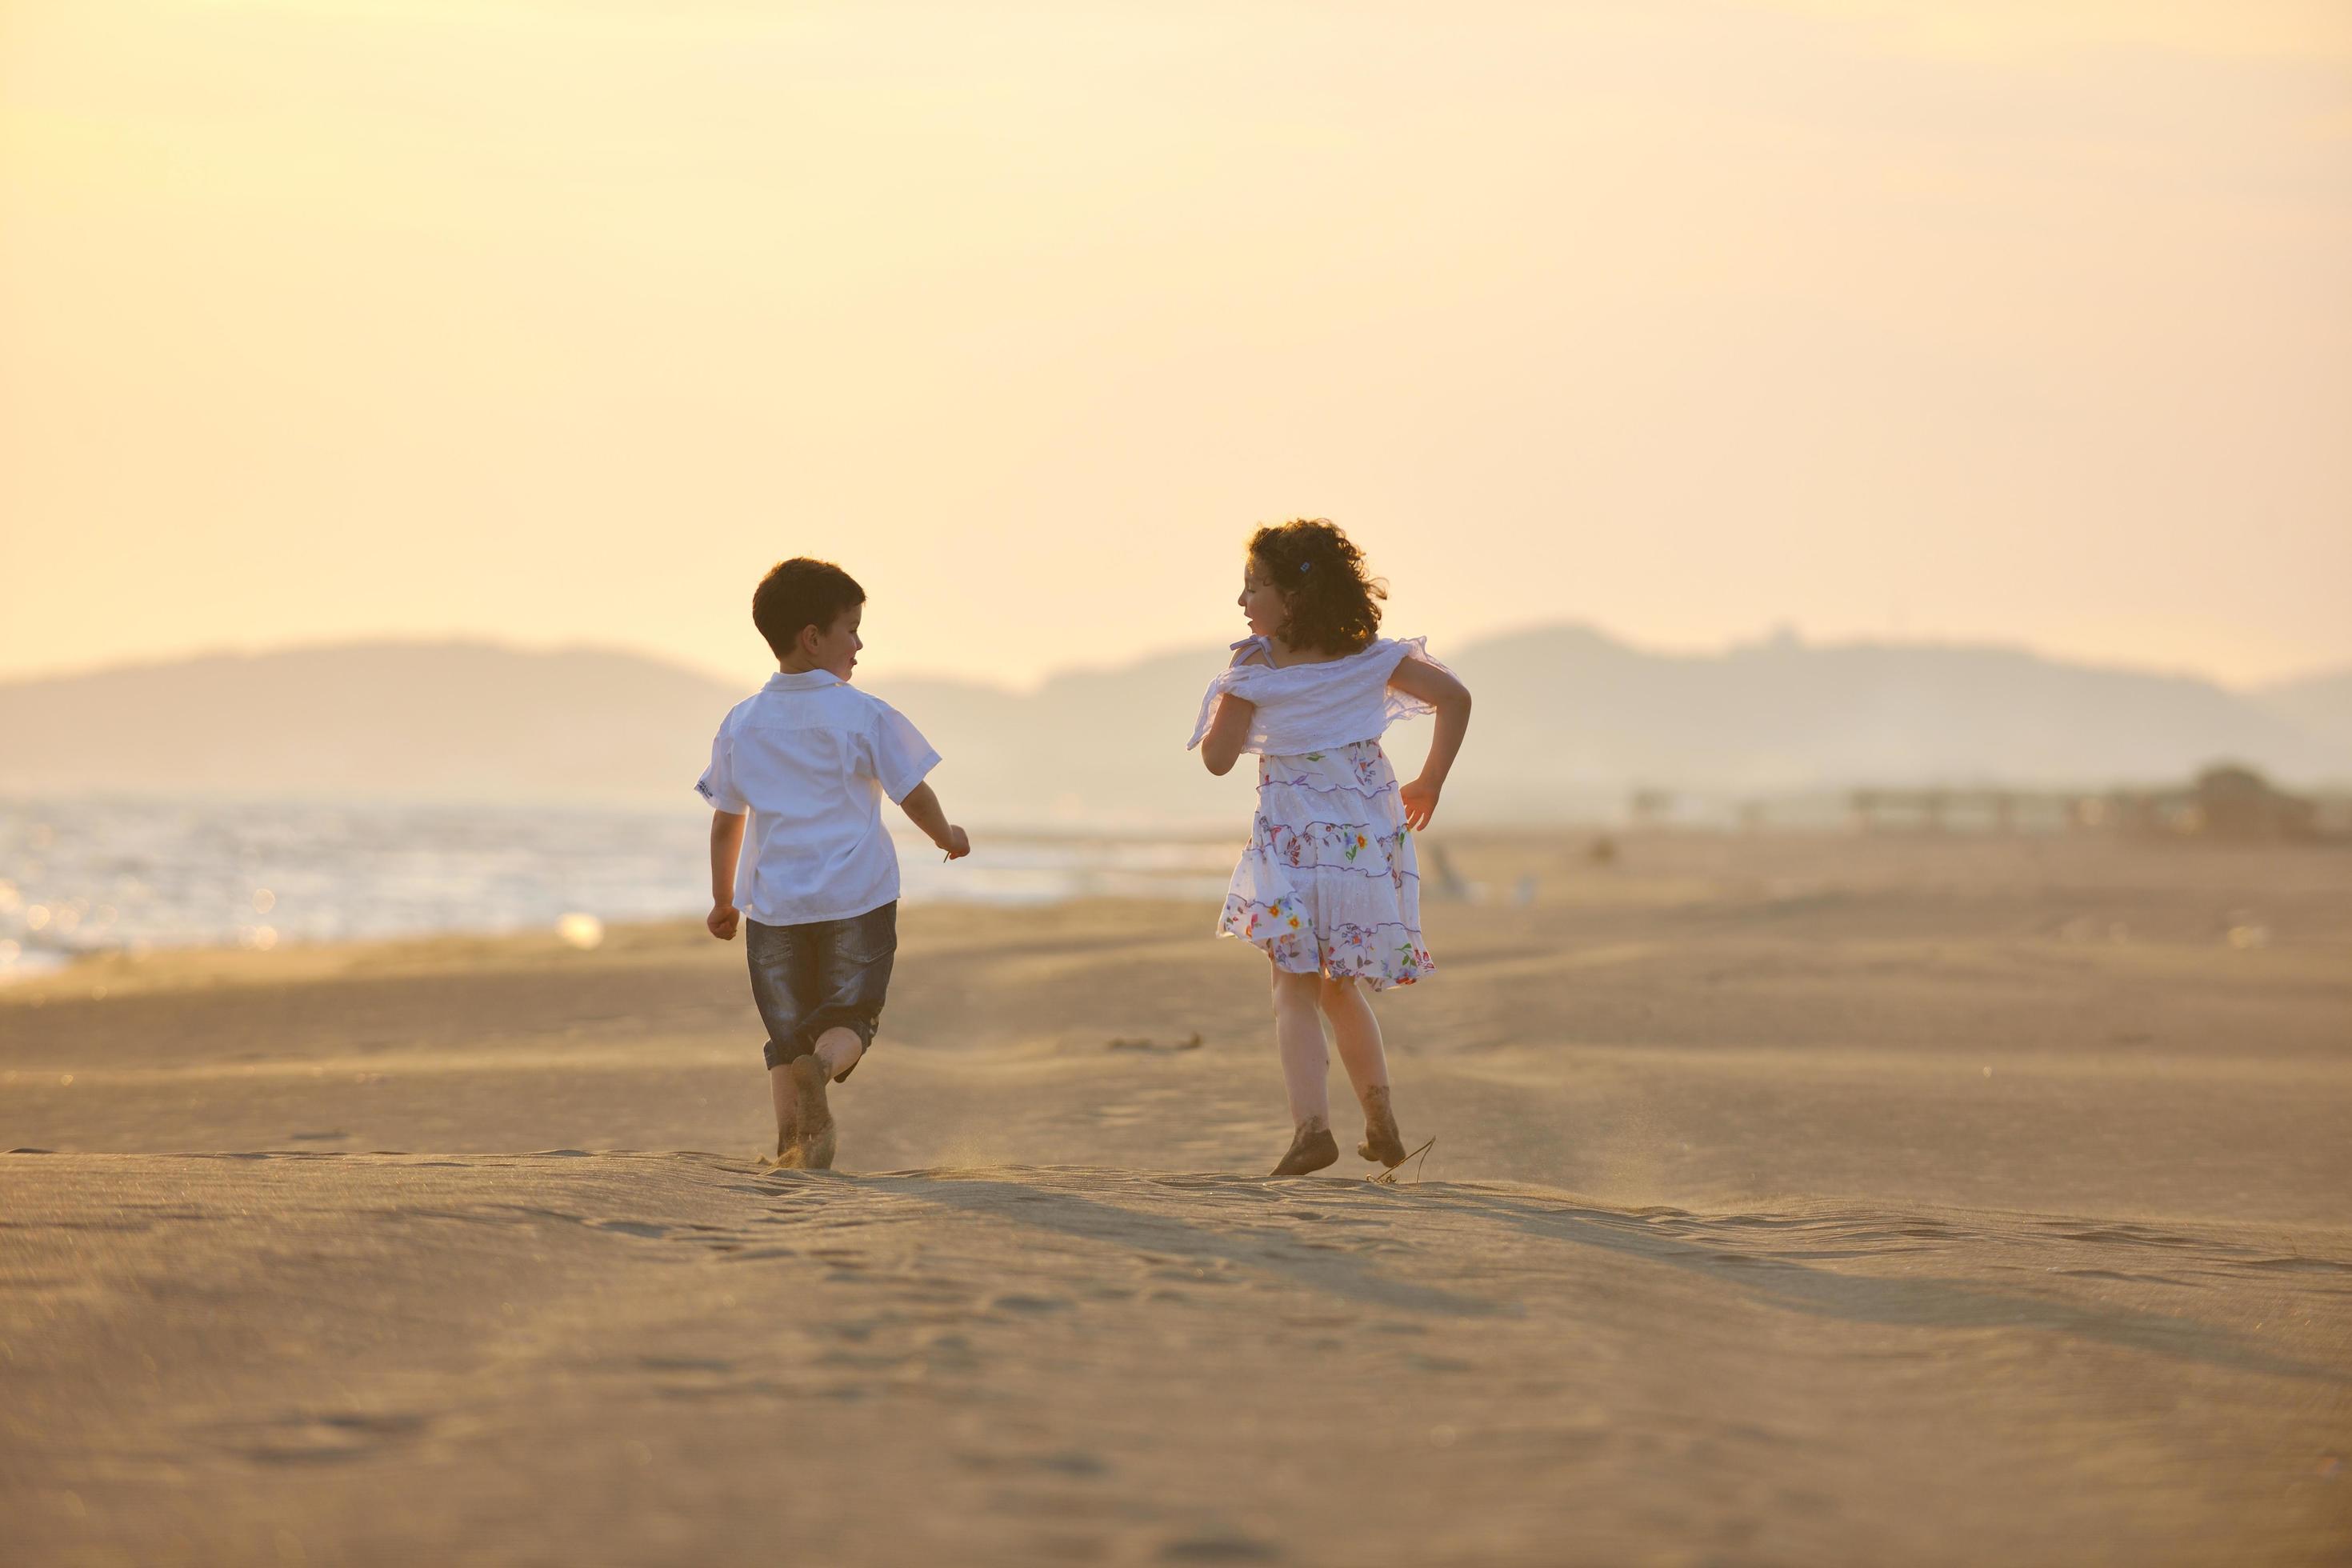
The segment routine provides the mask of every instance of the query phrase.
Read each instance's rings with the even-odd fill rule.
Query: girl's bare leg
[[[1288,1106],[1295,1126],[1328,1128],[1328,1051],[1317,1003],[1319,975],[1296,974],[1276,969],[1273,975],[1273,999],[1277,1048],[1285,1077]]]
[[[1360,981],[1326,975],[1319,984],[1318,999],[1323,1013],[1330,1021],[1334,1044],[1366,1117],[1366,1137],[1359,1154],[1392,1168],[1403,1160],[1405,1152],[1392,1109],[1383,1040],[1378,1021]]]
[[[1360,1101],[1370,1089],[1387,1089],[1389,1079],[1382,1033],[1360,983],[1357,979],[1325,976],[1319,980],[1318,999],[1322,1012],[1329,1021],[1336,1050]]]
[[[1273,995],[1277,1048],[1285,1077],[1286,1096],[1295,1128],[1294,1143],[1273,1174],[1301,1174],[1328,1166],[1337,1160],[1337,1146],[1330,1133],[1328,1087],[1328,1051],[1317,1003],[1319,975],[1289,973],[1276,967],[1273,972]]]

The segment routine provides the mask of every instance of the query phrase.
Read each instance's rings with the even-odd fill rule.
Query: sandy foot
[[[837,1151],[837,1129],[827,1101],[828,1075],[822,1060],[812,1053],[795,1059],[790,1068],[798,1098],[797,1137],[793,1146],[803,1167],[816,1170],[831,1169]]]
[[[1291,1146],[1269,1175],[1275,1177],[1305,1175],[1328,1167],[1338,1160],[1338,1145],[1328,1127],[1302,1127],[1297,1130]]]
[[[1381,1086],[1370,1089],[1363,1098],[1367,1122],[1365,1141],[1358,1146],[1360,1156],[1393,1170],[1408,1157],[1393,1111],[1390,1087]]]

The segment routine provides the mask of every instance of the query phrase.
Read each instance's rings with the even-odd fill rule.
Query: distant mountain
[[[2254,693],[2255,700],[2263,707],[2323,742],[2332,745],[2339,753],[2352,752],[2352,667],[2340,670],[2301,678],[2263,688]]]
[[[2178,779],[2217,759],[2237,759],[2296,782],[2352,776],[2352,743],[2332,743],[2282,714],[2200,679],[2069,664],[2001,647],[1917,645],[1810,646],[1786,637],[1706,656],[1643,653],[1582,627],[1538,630],[1471,645],[1455,663],[1481,699],[1481,714],[1509,713],[1509,721],[1482,725],[1480,766],[1486,787],[1507,788],[1506,781],[1639,782],[1718,794],[1768,793],[1855,784],[1988,783],[2064,787]]]
[[[509,800],[634,797],[691,790],[719,720],[740,694],[704,676],[627,653],[591,650],[532,654],[488,644],[373,643],[297,649],[257,656],[215,656],[0,687],[0,787],[19,793],[71,790]]]
[[[1435,649],[1471,684],[1479,702],[1471,746],[1448,796],[1456,820],[1591,816],[1641,784],[1722,798],[1869,784],[1992,783],[2073,787],[2176,780],[2217,759],[2241,760],[2294,784],[2352,778],[2351,672],[2244,697],[2195,679],[2084,667],[1994,647],[1803,644],[1788,637],[1706,656],[1651,654],[1582,626],[1557,626]],[[748,690],[634,654],[595,650],[529,653],[486,644],[369,644],[187,661],[0,686],[0,792],[341,795],[401,798],[693,803],[690,792],[719,717]],[[946,678],[870,682],[919,723],[949,760],[935,777],[952,810],[972,823],[1093,826],[1229,822],[1246,811],[1250,770],[1213,780],[1181,749],[1223,648],[1201,648],[1055,677],[1029,694]],[[1412,724],[1391,741],[1401,772],[1418,764],[1429,727]]]

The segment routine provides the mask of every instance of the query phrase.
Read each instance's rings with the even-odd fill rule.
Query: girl
[[[1453,674],[1425,654],[1424,640],[1376,638],[1385,585],[1364,575],[1361,552],[1328,520],[1301,520],[1259,529],[1249,542],[1240,605],[1252,634],[1208,689],[1192,739],[1212,773],[1226,774],[1244,751],[1260,754],[1258,811],[1231,884],[1219,931],[1265,948],[1270,959],[1276,1039],[1296,1131],[1293,1144],[1271,1174],[1299,1175],[1332,1165],[1339,1156],[1329,1122],[1324,1018],[1365,1113],[1366,1137],[1358,1152],[1391,1169],[1407,1158],[1392,1109],[1381,1030],[1364,992],[1415,983],[1433,967],[1420,931],[1417,871],[1411,834],[1428,826],[1467,726],[1472,698]],[[1392,719],[1434,711],[1438,721],[1431,752],[1420,776],[1401,787],[1378,740]]]

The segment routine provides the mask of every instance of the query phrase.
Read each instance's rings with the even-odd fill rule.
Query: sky
[[[1296,514],[1339,521],[1391,584],[1391,628],[1451,644],[1498,629],[1578,620],[1653,648],[1717,648],[1789,626],[1811,640],[1984,641],[2252,684],[2352,661],[2352,8],[2336,0],[1596,0],[1576,3],[778,4],[708,0],[0,0],[0,680],[210,651],[393,637],[624,646],[732,677],[760,673],[750,588],[782,555],[837,559],[867,587],[867,673],[953,672],[1009,684],[1242,635],[1234,598],[1249,528]]]

